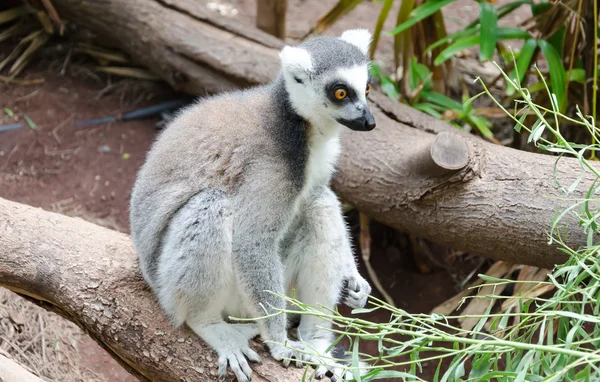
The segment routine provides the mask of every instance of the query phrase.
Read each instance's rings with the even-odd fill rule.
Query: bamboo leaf
[[[380,13],[374,30],[372,42],[370,48],[370,58],[374,58],[375,53],[382,30],[385,22],[388,16],[392,6],[395,0],[385,0]]]
[[[457,40],[465,37],[474,35],[480,32],[478,28],[473,27],[473,28],[466,29],[447,36],[437,41],[429,46],[425,49],[424,54],[426,54],[432,51],[442,45],[448,43],[452,43]]]
[[[511,78],[517,78],[520,85],[523,80],[531,65],[534,53],[537,46],[537,39],[527,39],[522,48],[516,61],[516,68],[511,74]]]
[[[395,35],[402,32],[431,15],[445,6],[455,1],[456,0],[440,0],[436,1],[427,1],[420,6],[412,10],[409,16],[408,20],[399,25],[390,32],[389,31],[389,35]]]
[[[497,25],[498,17],[496,9],[493,4],[486,2],[482,2],[480,8],[481,31],[480,48],[480,59],[483,61],[487,61],[491,59],[495,50],[497,34]]]
[[[28,14],[34,13],[34,9],[27,5],[23,5],[25,6],[16,7],[0,12],[0,24],[6,23],[12,21]]]
[[[556,94],[557,101],[562,110],[565,106],[563,100],[566,96],[565,92],[566,84],[566,72],[560,55],[552,45],[543,40],[538,40],[538,44],[547,61],[549,70],[551,87],[552,93]]]
[[[422,92],[422,98],[432,103],[437,104],[451,110],[454,109],[458,110],[462,110],[462,104],[459,102],[449,97],[439,93],[432,91],[428,92]]]
[[[361,377],[359,369],[359,339],[358,337],[354,339],[354,341],[352,351],[352,374],[354,378],[357,382],[361,382]]]
[[[329,10],[327,14],[326,14],[318,20],[315,26],[310,30],[309,34],[321,33],[327,29],[332,25],[340,18],[349,12],[362,2],[362,0],[339,0],[334,7]]]
[[[531,5],[533,1],[529,0],[522,0],[518,1],[515,1],[498,7],[498,19],[502,19],[509,14],[523,5]],[[466,29],[475,27],[481,23],[479,17],[466,27]]]
[[[32,121],[30,117],[26,115],[24,115],[24,118],[28,125],[31,129],[35,129],[37,128],[36,124]]]

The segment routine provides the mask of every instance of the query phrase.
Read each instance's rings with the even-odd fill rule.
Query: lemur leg
[[[229,324],[222,320],[226,302],[238,292],[234,281],[232,251],[232,225],[228,202],[224,193],[214,190],[206,190],[195,196],[174,215],[163,238],[158,275],[158,296],[161,304],[177,326],[186,322],[190,328],[218,353],[218,375],[225,376],[229,365],[240,382],[251,380],[252,371],[247,360],[260,361],[259,356],[249,347],[248,340],[257,334],[256,325]]]
[[[284,295],[284,269],[280,254],[276,231],[281,231],[281,223],[277,218],[283,214],[276,210],[270,215],[252,215],[256,209],[250,202],[240,209],[236,229],[237,236],[234,236],[234,245],[233,252],[234,256],[235,272],[246,307],[257,320],[262,338],[266,343],[273,357],[287,367],[293,358],[297,367],[302,367],[302,361],[312,359],[299,351],[305,348],[299,341],[293,341],[288,338],[287,327],[287,316],[279,310],[285,308],[285,300],[276,294]]]
[[[372,288],[358,272],[351,245],[349,234],[343,217],[338,199],[330,189],[324,188],[321,192],[315,193],[307,203],[300,219],[292,229],[293,236],[286,243],[286,279],[295,286],[298,300],[309,305],[332,309],[340,300],[358,307],[363,307]],[[302,315],[298,331],[300,338],[319,354],[329,356],[326,351],[333,341],[333,334],[327,330],[331,325],[326,321],[311,315]],[[316,374],[318,378],[324,377],[328,367],[318,367]],[[340,373],[341,367],[333,367],[332,371]],[[333,362],[325,360],[329,365]]]

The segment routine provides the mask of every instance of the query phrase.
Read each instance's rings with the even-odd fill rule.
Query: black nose
[[[359,131],[369,131],[374,129],[376,125],[375,120],[369,108],[365,107],[362,112],[362,114],[360,117],[352,119],[347,119],[341,118],[336,121],[352,130]]]
[[[365,130],[368,131],[373,130],[376,126],[376,122],[373,115],[368,107],[364,109],[363,115],[365,127]]]

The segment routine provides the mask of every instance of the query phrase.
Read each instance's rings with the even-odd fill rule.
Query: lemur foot
[[[283,365],[287,368],[290,364],[293,358],[294,360],[295,366],[299,368],[303,366],[303,361],[310,361],[312,358],[308,355],[304,354],[300,351],[304,350],[304,345],[298,341],[286,340],[285,346],[280,344],[269,344],[270,352],[274,359],[278,361],[282,361]]]
[[[248,340],[252,329],[244,326],[246,325],[237,324],[219,323],[196,329],[202,338],[213,347],[218,354],[218,375],[221,379],[227,376],[228,364],[235,375],[238,382],[249,382],[252,378],[252,370],[249,365],[248,360],[255,362],[261,362],[259,355],[250,348]]]
[[[367,281],[360,275],[356,274],[351,276],[344,280],[344,283],[342,291],[342,299],[344,303],[348,306],[352,308],[361,308],[365,306],[369,295],[372,291],[371,287]]]
[[[258,324],[251,323],[249,324],[231,324],[231,326],[235,329],[245,338],[249,341],[250,340],[256,337],[260,334],[260,330]]]

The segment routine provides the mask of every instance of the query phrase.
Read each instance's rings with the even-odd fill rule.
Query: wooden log
[[[257,0],[257,13],[256,24],[257,28],[280,39],[285,39],[286,29],[285,25],[287,6],[287,0]]]
[[[346,200],[371,217],[394,227],[434,241],[443,245],[497,259],[551,268],[554,264],[565,260],[565,254],[547,245],[547,233],[555,212],[569,203],[556,198],[562,194],[554,185],[553,168],[555,157],[518,151],[482,141],[443,122],[373,92],[371,99],[378,127],[372,132],[347,132],[343,138],[344,148],[338,174],[333,183],[335,190]],[[213,93],[270,81],[279,71],[278,52],[283,42],[257,29],[247,27],[206,10],[202,3],[190,0],[52,0],[61,17],[83,24],[115,44],[163,78],[176,89],[192,94]],[[462,167],[441,172],[422,164],[422,149],[436,140],[435,135],[442,132],[456,134],[462,137],[468,148],[468,163]],[[433,146],[429,160],[447,167],[461,167],[465,159],[464,145],[444,134]],[[572,158],[561,162],[558,173],[564,185],[574,181],[580,173],[579,163]],[[576,247],[586,242],[575,217],[566,221],[569,233],[565,243]],[[570,197],[582,197],[591,179],[586,178]],[[443,146],[450,143],[452,154]]]
[[[124,367],[142,381],[175,381],[212,382],[216,380],[217,355],[188,328],[174,330],[141,277],[136,256],[129,236],[81,220],[0,199],[0,285],[13,291],[77,324]],[[262,357],[262,365],[252,365],[254,370],[253,381],[267,381],[284,382],[301,380],[302,370],[294,367],[287,369],[268,355],[258,343],[254,342],[252,346]]]

